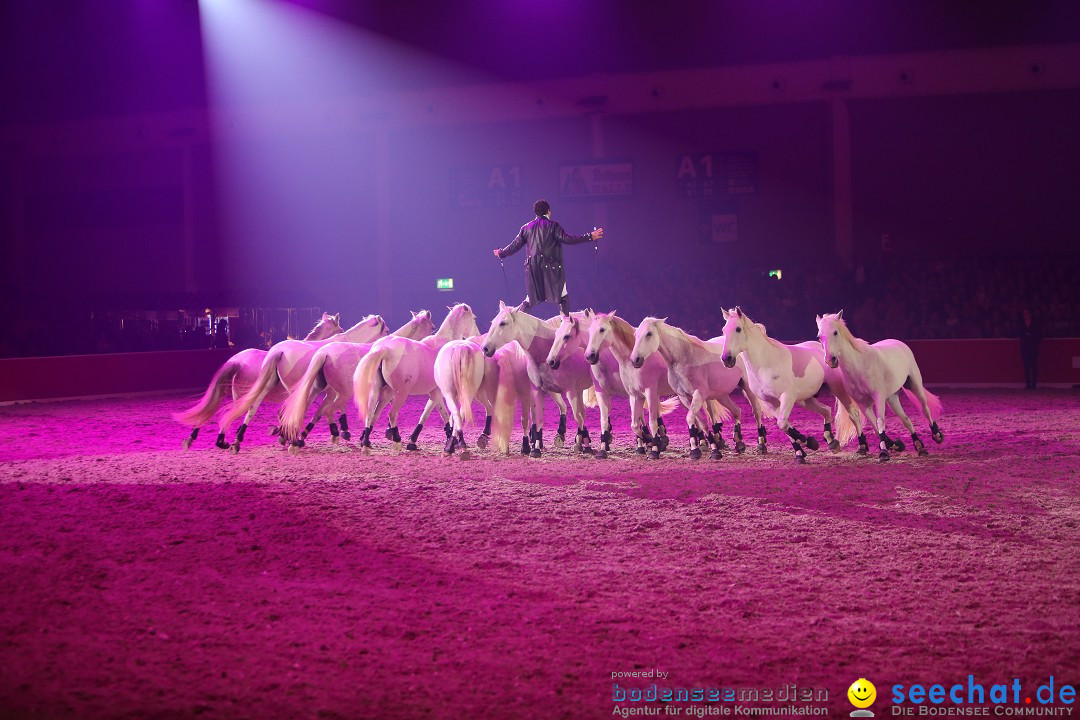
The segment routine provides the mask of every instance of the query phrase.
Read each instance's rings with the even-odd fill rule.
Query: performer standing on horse
[[[577,244],[594,241],[603,237],[603,227],[583,235],[570,235],[556,222],[550,219],[550,204],[541,198],[534,205],[535,219],[522,227],[513,241],[504,248],[494,250],[494,254],[500,260],[515,253],[527,245],[527,256],[525,264],[527,294],[521,306],[524,309],[545,301],[557,302],[564,314],[569,313],[569,305],[562,260],[562,244]]]

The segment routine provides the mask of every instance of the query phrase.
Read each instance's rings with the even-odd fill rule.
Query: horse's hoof
[[[722,437],[721,439],[718,435],[717,440],[717,446],[721,451],[730,449],[730,447]]]
[[[192,444],[192,439],[190,437],[183,439],[182,446],[184,450],[190,449],[190,448]]]
[[[884,462],[889,461],[890,457],[887,451],[881,450],[878,457],[880,462]]]
[[[918,451],[918,455],[921,457],[925,457],[929,455],[928,451],[924,448],[919,448]]]
[[[595,454],[595,450],[591,446],[587,445],[581,445],[576,447],[579,453],[590,455]]]
[[[722,455],[720,449],[714,449],[710,454],[710,460],[718,460],[722,459]]]
[[[303,438],[299,438],[296,442],[297,446],[302,448],[306,446],[306,442]]]
[[[388,427],[385,431],[384,434],[385,439],[390,440],[394,439],[393,438],[393,433],[392,429]]]
[[[297,443],[294,442],[289,445],[287,451],[292,454],[297,454],[300,452],[301,446]]]
[[[860,446],[855,452],[856,455],[861,456],[868,456],[869,452],[868,448],[864,446]]]
[[[598,459],[606,459],[608,456],[607,451],[602,448],[595,452],[595,457]]]
[[[542,454],[541,450],[537,448],[533,448],[530,453],[530,457],[535,458],[540,458]]]
[[[662,435],[658,435],[657,446],[661,452],[665,451],[668,448],[670,441],[667,435],[666,434]]]
[[[943,432],[939,431],[932,434],[932,438],[936,443],[941,444],[945,437]]]
[[[805,464],[806,460],[805,455],[801,454],[802,453],[797,453],[795,457],[796,463],[799,464]]]
[[[828,445],[829,450],[834,453],[838,452],[841,448],[840,444],[836,439],[830,441]]]
[[[229,450],[230,446],[227,442],[223,441],[219,441],[215,442],[216,447],[217,447],[224,450]]]
[[[741,454],[745,452],[746,446],[744,442],[740,440],[736,442],[735,446],[735,450],[737,454]]]
[[[636,449],[636,454],[642,455],[646,454],[646,449],[642,446],[638,446]]]
[[[649,451],[648,455],[649,459],[654,460],[660,460],[660,450],[654,449]]]
[[[818,450],[820,446],[816,439],[812,436],[808,436],[806,439],[806,444],[807,448],[813,451]]]
[[[489,436],[485,434],[481,434],[477,439],[476,442],[477,447],[482,450],[486,449],[489,440]]]
[[[402,444],[399,440],[398,442],[394,442],[392,447],[394,451],[400,451],[402,448]]]
[[[757,453],[760,455],[768,455],[768,450],[766,444],[759,444],[757,447]]]
[[[444,452],[448,455],[453,454],[456,448],[457,443],[455,438],[452,437],[447,439],[446,443],[444,445]]]
[[[346,441],[351,441],[351,433],[348,431],[343,431],[341,434],[341,438]]]
[[[470,452],[466,450],[461,452],[459,456],[461,460],[465,461],[466,460],[471,460],[473,456]]]
[[[900,440],[897,440],[892,443],[892,448],[890,449],[900,452],[904,451],[906,447],[904,442]]]
[[[331,437],[331,443],[334,444],[338,444],[340,441],[340,437],[336,435],[335,435]]]
[[[702,456],[702,451],[698,448],[694,448],[690,450],[689,458],[693,460],[699,460]]]
[[[239,443],[235,443],[230,446],[229,447],[229,451],[234,454],[238,454],[238,453],[240,449],[240,445]]]
[[[565,443],[565,436],[563,435],[556,434],[554,440],[554,445],[556,448],[560,448],[564,447]]]
[[[369,445],[366,445],[362,446],[362,454],[366,456],[370,456],[372,452],[371,446]]]

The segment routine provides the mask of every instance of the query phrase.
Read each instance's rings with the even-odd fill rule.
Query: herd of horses
[[[234,355],[216,373],[198,403],[174,417],[193,428],[183,445],[190,448],[201,428],[218,416],[217,447],[238,452],[249,424],[264,401],[281,403],[277,425],[270,430],[297,452],[320,418],[327,417],[332,442],[351,441],[346,409],[352,399],[364,426],[358,444],[370,453],[374,423],[386,408],[389,422],[384,436],[400,451],[399,411],[410,396],[427,396],[426,405],[405,446],[415,451],[425,422],[436,409],[444,421],[445,453],[469,457],[464,431],[473,421],[473,401],[481,403],[487,416],[476,446],[509,453],[514,417],[520,404],[521,453],[539,458],[544,450],[544,402],[550,397],[561,409],[554,445],[565,445],[568,405],[577,425],[574,448],[603,459],[612,451],[611,399],[628,397],[636,452],[657,460],[670,445],[663,416],[685,407],[691,459],[701,459],[705,447],[716,460],[729,446],[723,436],[723,422],[731,422],[734,451],[743,453],[742,411],[731,395],[741,392],[755,416],[757,452],[767,453],[764,418],[771,417],[790,440],[796,462],[805,462],[807,451],[820,448],[817,439],[794,428],[790,415],[796,405],[822,416],[824,442],[833,453],[857,437],[857,454],[870,454],[863,421],[869,419],[882,462],[906,445],[886,435],[885,405],[902,421],[919,456],[928,452],[898,398],[902,389],[920,409],[937,444],[945,438],[937,423],[942,411],[940,400],[926,389],[910,347],[896,339],[870,344],[850,333],[840,312],[817,317],[818,339],[789,346],[769,337],[764,326],[751,320],[739,307],[725,311],[722,335],[702,341],[657,317],[645,317],[636,328],[614,312],[577,311],[544,320],[501,302],[487,333],[481,334],[470,306],[455,304],[436,330],[430,311],[415,312],[409,322],[391,334],[381,316],[371,315],[344,331],[338,315],[325,314],[304,340],[286,339],[267,350],[248,349]],[[586,407],[600,406],[600,433],[596,449],[586,424]],[[834,409],[818,399],[826,387],[835,399]],[[231,444],[225,432],[243,416]]]

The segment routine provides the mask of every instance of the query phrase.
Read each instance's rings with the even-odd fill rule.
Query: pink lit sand
[[[660,668],[673,686],[823,686],[833,715],[847,717],[846,687],[861,676],[877,684],[881,718],[892,683],[1005,682],[1080,682],[1080,404],[1075,392],[944,391],[946,442],[938,447],[921,426],[931,457],[902,453],[890,462],[817,452],[800,468],[772,423],[769,456],[727,454],[721,462],[687,460],[683,413],[669,416],[673,453],[655,463],[629,453],[625,402],[616,405],[617,457],[603,462],[550,447],[555,419],[549,414],[547,456],[540,461],[480,453],[471,461],[441,458],[440,423],[430,423],[420,453],[394,453],[379,431],[373,456],[329,444],[324,423],[300,455],[288,455],[266,434],[269,412],[257,419],[239,456],[213,448],[209,431],[186,453],[179,446],[187,431],[166,418],[189,400],[179,395],[0,407],[0,714],[1,718],[504,718],[610,718],[613,672]],[[820,435],[820,422],[796,409],[797,426]],[[414,401],[403,412],[402,432],[410,430],[420,406]]]

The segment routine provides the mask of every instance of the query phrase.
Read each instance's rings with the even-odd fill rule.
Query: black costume
[[[1025,389],[1036,389],[1037,383],[1038,349],[1042,338],[1041,329],[1033,316],[1029,316],[1030,325],[1022,318],[1020,322],[1018,335],[1020,343],[1020,352],[1024,371]]]
[[[527,255],[525,263],[527,295],[523,304],[525,308],[544,301],[558,302],[563,313],[570,311],[565,285],[565,276],[563,268],[562,244],[578,244],[592,241],[592,234],[570,235],[557,223],[544,216],[538,216],[531,222],[523,226],[513,241],[498,252],[500,259],[518,252],[523,246],[527,246]]]

